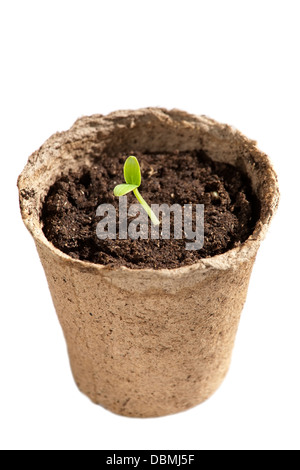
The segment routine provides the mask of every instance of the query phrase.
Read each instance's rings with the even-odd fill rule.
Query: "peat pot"
[[[72,372],[79,389],[94,402],[115,413],[133,417],[157,417],[182,411],[201,403],[213,394],[222,382],[228,370],[240,317],[246,298],[251,271],[261,242],[265,236],[279,200],[277,177],[267,156],[258,149],[255,142],[228,125],[222,124],[204,116],[195,116],[182,111],[156,108],[147,108],[133,111],[117,111],[106,116],[95,115],[78,119],[69,131],[54,134],[30,158],[18,181],[22,219],[34,239],[46,275],[56,311],[66,340]],[[173,269],[145,269],[113,268],[73,259],[54,247],[44,236],[41,220],[42,206],[49,189],[61,175],[93,163],[93,156],[104,151],[110,155],[139,151],[147,153],[183,151],[203,149],[213,160],[232,164],[247,174],[261,206],[260,216],[252,235],[237,248],[232,249],[221,255],[201,260],[194,265]]]

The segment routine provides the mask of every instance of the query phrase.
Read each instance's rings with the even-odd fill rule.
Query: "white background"
[[[298,0],[207,1],[136,1],[0,0],[0,58],[1,208],[1,232],[0,395],[0,448],[8,450],[179,449],[300,449],[300,396],[299,241],[299,134],[300,84],[299,61],[300,37]],[[235,126],[249,137],[258,141],[258,146],[270,155],[278,174],[282,196],[279,210],[257,259],[239,329],[230,372],[219,391],[205,403],[186,412],[164,418],[143,420],[119,417],[93,404],[77,390],[70,372],[65,343],[52,303],[45,278],[32,240],[19,215],[16,181],[29,156],[55,131],[68,129],[79,116],[145,106],[175,107],[197,114],[203,114]]]

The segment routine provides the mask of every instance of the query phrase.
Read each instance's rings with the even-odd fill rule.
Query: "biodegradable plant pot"
[[[169,111],[157,108],[148,108],[134,111],[119,111],[106,116],[96,115],[79,119],[69,131],[53,135],[30,158],[18,181],[21,211],[24,222],[33,237],[46,274],[56,311],[66,339],[73,375],[80,390],[94,402],[118,414],[137,417],[152,417],[166,415],[185,410],[202,402],[212,395],[222,382],[228,370],[241,312],[246,298],[249,280],[256,255],[278,204],[279,194],[276,176],[267,156],[257,149],[256,144],[231,127],[202,116],[194,116],[178,110]],[[92,165],[94,154],[104,151],[111,155],[136,151],[149,152],[163,152],[184,151],[202,149],[214,160],[233,164],[247,174],[261,205],[261,213],[252,236],[238,247],[218,256],[202,260],[193,265],[176,269],[145,269],[113,268],[73,259],[54,247],[46,238],[42,230],[41,215],[42,206],[49,189],[62,174],[67,174],[70,169],[79,169],[86,165]]]

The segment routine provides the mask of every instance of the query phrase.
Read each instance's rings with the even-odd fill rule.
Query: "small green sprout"
[[[138,201],[142,206],[150,218],[154,225],[159,225],[159,221],[158,219],[150,207],[142,197],[138,190],[141,184],[141,175],[140,166],[137,158],[133,156],[129,156],[126,161],[124,165],[124,177],[127,184],[123,184],[117,185],[114,189],[114,195],[118,197],[123,196],[127,194],[132,191],[136,197]]]

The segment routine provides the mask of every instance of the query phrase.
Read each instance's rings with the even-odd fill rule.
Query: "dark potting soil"
[[[113,195],[113,189],[118,184],[124,183],[123,166],[126,159],[124,155],[114,158],[104,155],[97,157],[92,167],[83,169],[81,173],[71,172],[57,181],[51,188],[46,198],[42,213],[42,219],[45,235],[53,245],[73,258],[110,266],[126,266],[130,268],[174,268],[192,264],[203,258],[211,257],[225,252],[245,241],[252,233],[259,216],[259,202],[252,192],[249,180],[231,165],[211,161],[203,151],[193,151],[174,154],[150,154],[134,153],[140,163],[142,175],[142,183],[139,191],[148,204],[178,204],[182,207],[186,204],[204,204],[204,247],[199,250],[186,250],[187,238],[175,239],[171,225],[170,240],[162,239],[161,224],[159,239],[151,239],[151,224],[149,219],[149,239],[119,239],[117,222],[117,239],[100,240],[97,236],[96,229],[102,217],[96,217],[97,206],[104,203],[112,204],[116,209],[118,223],[119,207],[119,199]],[[138,202],[131,192],[127,196],[128,206]],[[128,217],[129,225],[135,217]],[[171,212],[171,220],[174,226],[174,219]]]

